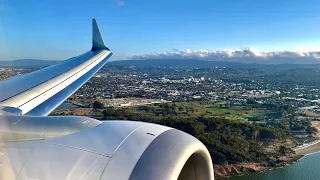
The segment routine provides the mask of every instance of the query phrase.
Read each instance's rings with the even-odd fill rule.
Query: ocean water
[[[320,153],[318,152],[319,153],[314,153],[306,156],[302,158],[290,165],[284,167],[271,170],[267,170],[262,172],[254,173],[250,175],[239,176],[235,176],[227,179],[232,180],[320,180]]]

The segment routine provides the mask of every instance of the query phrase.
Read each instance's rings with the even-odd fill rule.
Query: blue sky
[[[0,60],[9,60],[27,58],[48,59],[52,60],[59,59],[65,59],[82,53],[91,48],[91,19],[96,18],[98,22],[106,43],[114,53],[113,60],[122,59],[137,55],[162,52],[177,49],[183,50],[188,49],[198,51],[206,49],[216,50],[253,48],[265,51],[302,50],[306,51],[313,50],[320,50],[320,1],[316,0],[204,0],[98,0],[89,1],[68,0],[0,0]]]

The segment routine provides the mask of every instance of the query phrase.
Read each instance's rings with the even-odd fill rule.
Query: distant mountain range
[[[139,67],[164,67],[187,68],[212,68],[217,67],[238,68],[256,68],[274,71],[291,69],[302,68],[320,68],[320,64],[250,64],[235,62],[208,61],[202,60],[185,60],[165,59],[163,60],[124,60],[108,62],[107,65],[122,65],[129,66],[131,65]],[[0,67],[24,68],[39,68],[48,66],[56,64],[62,61],[54,60],[48,60],[26,59],[20,59],[22,60],[4,61],[0,61]]]
[[[216,61],[194,60],[185,60],[165,59],[163,60],[127,60],[115,61],[108,63],[111,65],[133,65],[139,67],[166,67],[187,68],[212,68],[217,67],[238,68],[256,68],[268,70],[273,71],[284,70],[300,68],[320,68],[320,64],[251,64],[236,62],[226,62]]]
[[[48,66],[55,64],[56,64],[61,61],[55,60],[47,60],[29,59],[19,59],[21,60],[4,61],[0,61],[0,67],[4,67],[19,68],[40,68]]]

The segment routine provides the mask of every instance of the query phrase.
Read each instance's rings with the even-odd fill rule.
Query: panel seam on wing
[[[12,96],[2,100],[0,103],[4,103],[4,102],[17,96],[33,89],[41,85],[46,83],[51,80],[60,76],[68,72],[69,71],[73,70],[71,69],[67,71],[51,78],[45,81],[34,86],[23,91]],[[22,106],[27,103],[36,98],[40,96],[44,93],[60,84],[64,82],[65,81],[78,73],[89,66],[94,63],[101,57],[107,53],[105,51],[105,53],[101,55],[95,60],[80,70],[75,73],[71,75],[60,83],[54,86],[38,95],[28,101],[23,104],[19,105],[19,107]],[[77,65],[80,66],[81,64]],[[83,64],[84,63],[86,62],[81,63]],[[109,50],[108,52],[110,52]]]
[[[26,102],[18,106],[20,107],[26,104],[34,99],[35,99],[47,92],[52,89],[58,86],[64,82],[77,74],[82,71],[89,66],[94,63],[101,57],[107,53],[104,53],[100,56],[94,61],[83,68],[72,75],[71,75],[67,78],[63,80],[63,81],[58,84],[57,84],[54,86],[53,86],[45,91],[38,95]],[[78,78],[77,78],[78,80],[81,76]]]
[[[82,85],[77,87],[78,88],[73,89],[71,93],[70,91],[68,96],[76,92],[79,88],[80,87],[84,84],[96,73],[106,64],[108,60],[112,57],[113,53],[110,53],[110,54],[106,56],[107,57],[98,63],[98,64],[76,80],[67,86],[63,89],[52,96],[37,106],[36,106],[31,110],[29,112],[25,113],[25,115],[38,116],[46,116],[50,114],[52,110],[53,110],[59,106],[66,98],[58,104],[57,104],[50,110],[49,110],[45,113],[40,115],[32,113],[31,114],[29,113],[36,109],[44,103],[46,103],[46,102],[70,87],[71,86],[73,86],[73,84],[80,80],[84,77],[85,77],[89,74],[93,72],[94,72],[90,77],[81,82]],[[97,68],[99,69],[94,69]]]

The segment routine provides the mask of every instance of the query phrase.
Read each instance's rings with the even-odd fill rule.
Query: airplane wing
[[[24,75],[15,77],[0,83],[1,94],[0,95],[0,106],[4,106],[15,107],[21,110],[23,115],[28,115],[39,116],[47,115],[63,102],[104,66],[107,61],[112,55],[109,49],[104,44],[97,24],[95,20],[93,20],[93,43],[92,50],[76,57],[71,58],[56,65],[41,69],[41,70]]]
[[[204,145],[197,139],[181,131],[167,127],[148,123],[125,121],[108,121],[102,122],[91,118],[71,116],[72,117],[46,116],[63,102],[104,66],[108,59],[112,56],[112,52],[106,47],[95,19],[93,19],[92,27],[93,31],[92,46],[91,50],[79,56],[71,58],[53,66],[47,67],[31,73],[11,78],[0,83],[0,180],[93,180],[171,180],[175,179],[200,180],[213,180],[213,169],[210,154]]]

